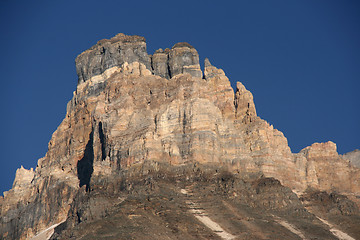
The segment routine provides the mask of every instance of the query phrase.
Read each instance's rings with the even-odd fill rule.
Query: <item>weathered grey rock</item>
[[[189,73],[191,76],[195,77],[202,78],[202,72],[200,68],[199,60],[199,56],[195,48],[193,47],[189,44],[185,42],[180,42],[182,43],[178,43],[173,46],[169,53],[169,61],[170,77],[173,77],[179,74],[185,73]]]
[[[164,52],[161,48],[155,52],[153,56],[147,55],[145,38],[138,36],[129,36],[119,33],[114,38],[100,40],[97,44],[80,54],[75,61],[79,84],[86,81],[92,77],[102,74],[108,69],[115,67],[121,67],[126,61],[129,65],[134,62],[138,62],[144,64],[148,70],[152,70],[154,74],[167,79],[179,74],[188,73],[192,76],[202,78],[202,72],[199,63],[199,56],[196,50],[188,43],[176,43],[171,50],[167,49]]]
[[[202,77],[202,72],[200,68],[199,61],[199,56],[196,50],[189,44],[185,42],[181,42],[174,45],[171,50],[167,49],[164,50],[160,49],[155,52],[152,57],[152,65],[153,73],[161,77],[169,79],[179,74],[188,73],[192,76],[200,78]]]
[[[143,63],[147,69],[151,70],[150,56],[147,54],[145,38],[138,36],[129,36],[119,33],[115,37],[108,39],[100,40],[96,45],[80,54],[76,59],[76,69],[78,77],[78,83],[84,82],[93,76],[98,75],[110,68],[116,66],[120,66],[125,62],[129,63],[136,62]]]
[[[350,163],[354,166],[358,168],[360,168],[360,150],[358,149],[355,150],[350,152],[349,152],[343,155],[344,158],[350,161]]]
[[[169,71],[169,62],[168,57],[169,59],[169,54],[170,50],[168,48],[164,50],[161,49],[157,50],[152,56],[151,60],[153,71],[154,74],[164,78],[169,79],[170,78]]]

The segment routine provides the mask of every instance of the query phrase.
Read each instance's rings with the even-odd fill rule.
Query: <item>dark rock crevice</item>
[[[88,142],[85,148],[84,155],[82,159],[77,163],[77,173],[79,181],[79,187],[81,187],[86,184],[86,191],[90,193],[90,182],[93,171],[94,153],[93,143],[93,139],[94,131],[92,130],[90,134]]]
[[[99,132],[99,136],[101,147],[101,159],[104,160],[106,159],[106,139],[103,128],[102,122],[99,122],[98,130]]]

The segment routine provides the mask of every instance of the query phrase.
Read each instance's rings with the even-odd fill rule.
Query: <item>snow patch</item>
[[[62,223],[66,221],[64,220],[60,222],[51,226],[37,234],[37,235],[31,238],[30,240],[46,240],[51,239],[49,238],[53,235],[54,231],[55,228]]]
[[[325,224],[329,226],[330,230],[331,233],[339,239],[342,240],[357,240],[353,238],[347,234],[343,232],[338,229],[334,228],[332,224],[331,224],[325,220],[317,216],[316,217]]]
[[[297,235],[302,239],[304,240],[306,239],[302,232],[296,228],[296,227],[284,220],[276,216],[272,215],[274,217],[275,221],[281,225],[286,228],[293,233]]]
[[[190,209],[190,212],[193,213],[196,218],[215,233],[223,239],[227,240],[231,240],[236,238],[235,236],[227,232],[217,223],[208,217],[208,216],[205,210],[197,205],[197,204],[189,200],[190,201],[186,201],[187,204]],[[190,196],[191,196],[186,189],[181,189],[180,192],[185,195]]]

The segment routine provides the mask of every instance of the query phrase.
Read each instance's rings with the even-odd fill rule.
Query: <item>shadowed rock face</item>
[[[190,44],[186,43],[182,42],[184,43],[178,43],[173,46],[169,53],[169,63],[170,77],[175,76],[182,73],[188,73],[193,76],[201,78],[202,77],[202,73],[200,69],[199,60],[199,56],[197,52]]]
[[[202,77],[202,73],[200,69],[199,60],[199,56],[196,50],[189,44],[184,42],[175,44],[170,51],[168,48],[164,52],[161,48],[155,52],[153,56],[147,54],[145,38],[138,36],[128,36],[121,33],[110,39],[105,39],[100,41],[88,50],[85,51],[78,56],[75,61],[79,84],[88,80],[92,77],[103,73],[108,69],[115,67],[121,67],[125,62],[129,64],[136,62],[144,64],[145,67],[156,75],[169,79],[174,76],[183,73],[188,73],[195,77]]]
[[[147,55],[145,38],[138,36],[128,36],[121,33],[108,40],[101,40],[96,45],[79,55],[76,59],[76,69],[79,83],[84,82],[94,76],[101,74],[106,70],[112,67],[120,66],[126,62],[129,63],[136,62],[143,63],[151,71],[151,61],[148,53]]]
[[[146,54],[145,38],[119,34],[112,39],[99,41],[96,45],[83,53],[76,59],[79,83],[72,99],[68,104],[66,116],[51,138],[46,156],[39,160],[35,171],[20,169],[17,173],[13,188],[0,198],[1,214],[0,236],[4,239],[26,239],[45,229],[70,217],[78,221],[65,223],[72,227],[81,222],[106,217],[121,199],[126,198],[131,202],[133,196],[140,197],[138,203],[145,204],[147,194],[154,190],[162,203],[181,194],[179,187],[197,185],[202,197],[208,196],[214,199],[213,205],[225,202],[223,208],[236,209],[240,203],[254,208],[273,209],[290,205],[299,207],[299,201],[291,191],[301,194],[309,187],[319,190],[347,194],[350,200],[356,200],[356,195],[360,195],[360,176],[359,169],[351,165],[348,159],[338,155],[334,143],[316,143],[297,154],[292,153],[283,134],[257,116],[252,94],[238,81],[235,94],[224,71],[212,65],[209,60],[205,61],[204,76],[200,69],[198,52],[188,43],[175,44],[172,49],[157,50],[152,57]],[[189,232],[173,229],[196,239],[198,230],[208,236],[211,232],[199,230],[200,225],[192,225],[197,219],[186,222],[181,227],[199,226]],[[126,212],[121,217],[135,219],[133,225],[124,220],[120,222],[131,229],[139,224],[134,214]],[[184,199],[169,208],[177,214],[183,210],[179,205],[189,206]],[[240,190],[232,192],[224,198],[220,197],[224,189],[232,189],[237,183]],[[230,173],[221,177],[223,184],[219,188],[217,177],[220,168]],[[260,177],[249,181],[244,192],[241,183],[248,175]],[[232,229],[241,229],[241,225],[233,215],[235,224],[229,223]],[[147,226],[158,218],[149,217],[142,221]],[[279,238],[286,236],[293,239],[291,233],[279,234]],[[226,201],[230,196],[237,199],[233,204]],[[145,210],[140,213],[148,216],[154,212]],[[151,180],[153,172],[159,177],[155,182]],[[270,230],[262,234],[260,239],[266,239]],[[169,196],[165,190],[175,184]],[[197,169],[198,164],[207,165],[206,169]],[[266,218],[257,222],[261,229]],[[124,230],[123,239],[130,234]],[[168,223],[160,220],[159,225]],[[176,220],[169,221],[176,226]],[[231,181],[235,177],[243,179]],[[257,199],[254,194],[263,196]],[[167,179],[164,185],[161,179]],[[144,184],[150,188],[141,188]],[[214,216],[223,211],[220,209]],[[236,196],[241,195],[241,201]],[[217,179],[209,181],[204,179]]]
[[[200,68],[199,60],[199,56],[195,48],[185,42],[174,44],[171,50],[167,49],[164,50],[160,49],[155,52],[152,57],[152,66],[154,74],[169,79],[179,74],[188,73],[194,77],[202,78],[202,72]]]
[[[157,50],[153,55],[151,59],[152,59],[152,66],[154,74],[159,76],[163,78],[170,79],[169,64],[169,54],[170,50],[168,48],[164,50],[161,49]]]
[[[94,153],[93,144],[93,135],[94,135],[93,131],[91,131],[88,143],[86,145],[83,158],[77,162],[77,173],[79,181],[79,187],[86,186],[86,191],[90,191],[90,184],[91,176],[93,172]]]

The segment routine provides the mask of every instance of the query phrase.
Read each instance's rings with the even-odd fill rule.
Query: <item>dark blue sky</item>
[[[77,79],[74,61],[76,56],[96,43],[100,39],[109,38],[120,32],[144,36],[147,40],[148,52],[153,53],[155,49],[170,47],[178,42],[187,41],[199,51],[201,62],[207,56],[215,66],[223,69],[235,87],[236,81],[241,81],[253,93],[258,114],[285,134],[294,153],[313,143],[331,140],[337,143],[339,152],[344,153],[360,147],[360,6],[359,1],[303,0],[295,1],[139,1],[72,1],[27,1],[1,0],[0,5],[0,22],[1,34],[0,41],[1,105],[1,145],[0,192],[10,188],[15,176],[16,169],[22,165],[27,168],[35,167],[38,159],[44,156],[52,134],[65,116],[66,106],[76,88]]]

